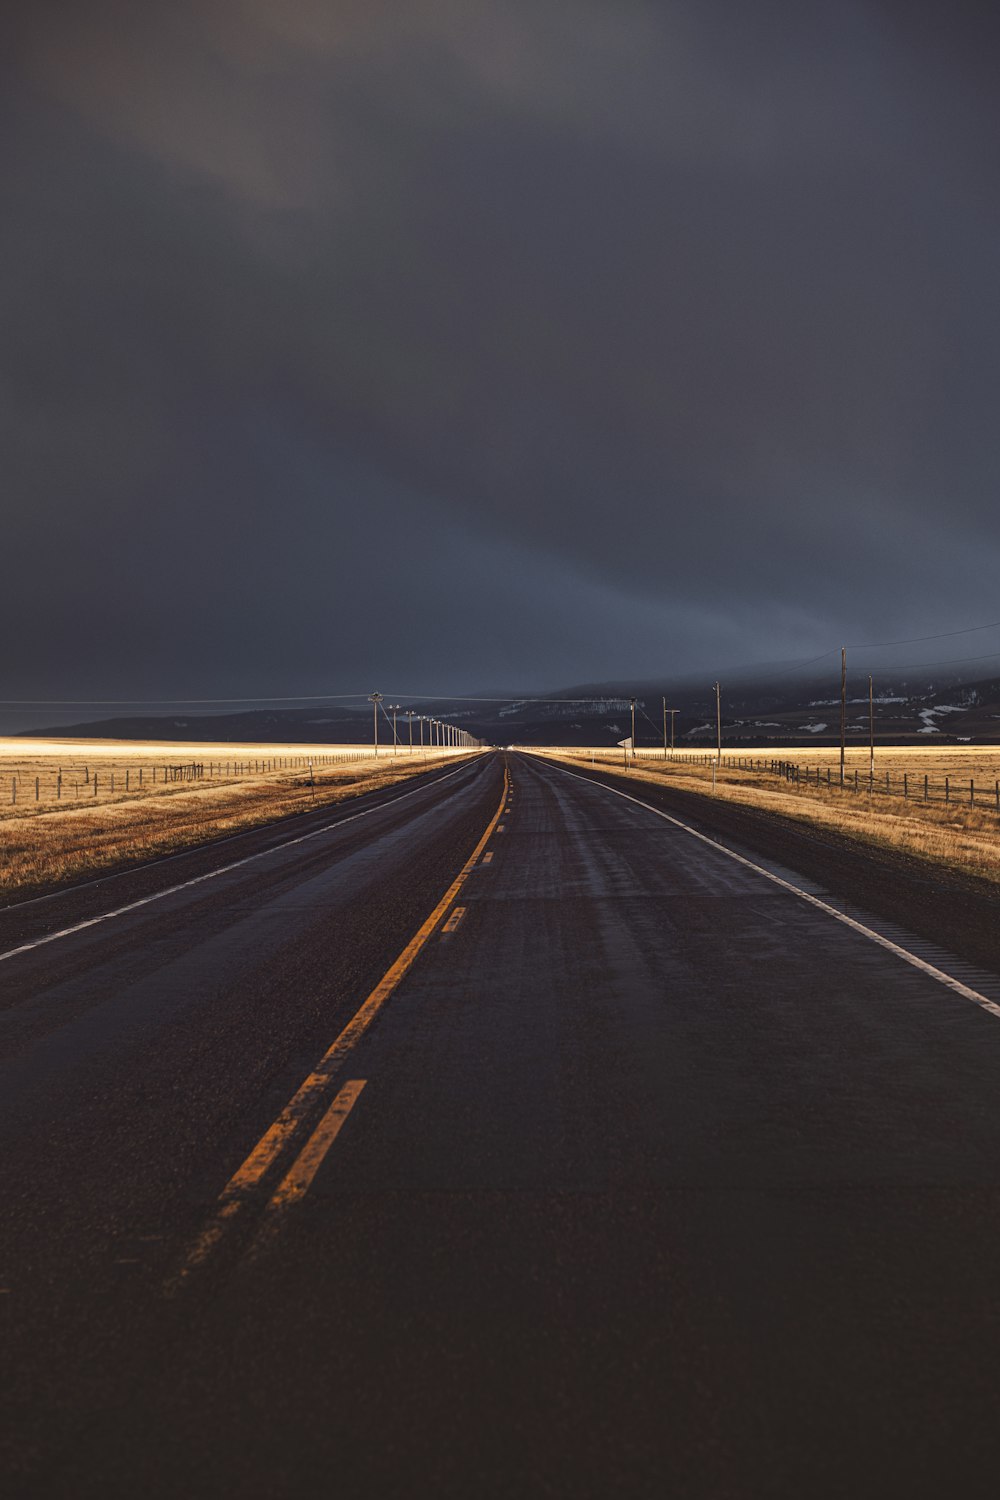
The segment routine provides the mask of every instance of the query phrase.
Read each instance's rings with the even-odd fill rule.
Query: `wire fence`
[[[828,763],[823,765],[777,758],[765,758],[704,753],[681,753],[639,749],[634,752],[636,758],[698,765],[754,773],[806,788],[813,787],[865,796],[978,808],[1000,813],[1000,779],[969,776],[960,773],[935,776],[929,773],[894,770],[864,771],[857,767],[847,769],[841,782],[839,767]]]
[[[90,758],[49,764],[31,756],[19,764],[0,765],[0,816],[61,805],[97,805],[202,785],[235,785],[263,778],[277,779],[290,773],[314,778],[321,770],[363,761],[390,761],[395,754],[410,754],[406,747],[389,745],[377,755],[371,746],[300,756],[260,756],[225,759],[170,761],[146,757],[112,762]],[[448,754],[447,747],[427,747],[426,754]],[[418,757],[421,752],[416,747],[411,754]]]

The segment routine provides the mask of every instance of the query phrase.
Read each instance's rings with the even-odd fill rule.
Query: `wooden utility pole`
[[[636,700],[633,696],[630,701],[631,705],[631,757],[633,764],[635,759],[635,708]]]
[[[374,752],[377,759],[379,745],[378,736],[378,717],[379,707],[382,701],[383,697],[382,693],[375,692],[369,695],[369,701],[373,702],[374,720]]]
[[[663,711],[663,758],[667,759],[667,709],[665,695],[662,699]]]
[[[721,766],[721,690],[719,682],[715,682],[715,686],[717,719],[717,761]]]
[[[846,647],[842,647],[841,696],[840,729],[840,786],[844,787],[845,779],[846,722]]]
[[[870,767],[869,771],[870,781],[873,785],[874,773],[874,721],[873,698],[873,680],[870,673],[868,678],[869,690],[869,720],[870,742]]]

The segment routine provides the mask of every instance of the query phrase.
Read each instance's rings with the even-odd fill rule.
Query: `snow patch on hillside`
[[[941,733],[939,726],[934,722],[935,716],[945,714],[965,711],[964,707],[959,705],[936,705],[936,706],[919,710],[918,716],[923,722],[922,726],[917,732],[923,734]]]

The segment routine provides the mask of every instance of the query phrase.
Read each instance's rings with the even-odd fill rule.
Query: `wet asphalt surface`
[[[366,1082],[309,1188],[263,1245],[258,1236],[283,1159],[212,1254],[172,1297],[165,1293],[226,1183],[443,894],[499,807],[504,757],[492,754],[413,790],[358,799],[365,816],[329,829],[348,809],[247,839],[248,864],[0,962],[1,1296],[5,1370],[3,1471],[9,1493],[38,1496],[992,1496],[1000,1457],[1000,1018],[650,811],[536,759],[510,755],[511,803],[457,899],[465,912],[452,932],[436,931],[334,1081]],[[888,866],[866,891],[832,858],[792,875],[793,846],[756,852],[769,835],[744,824],[728,842],[837,905],[850,911],[997,1002],[1000,983],[983,946],[944,952],[926,910],[912,939],[897,923],[903,873]],[[0,915],[0,953],[232,860],[233,846]]]

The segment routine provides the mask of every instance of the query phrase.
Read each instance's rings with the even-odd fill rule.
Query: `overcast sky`
[[[997,39],[987,5],[788,0],[169,0],[16,0],[6,7],[0,175],[0,436],[4,495],[0,558],[0,699],[552,688],[586,680],[724,671],[732,663],[813,655],[835,644],[925,634],[999,618],[1000,326]],[[988,651],[1000,632],[949,645]]]

